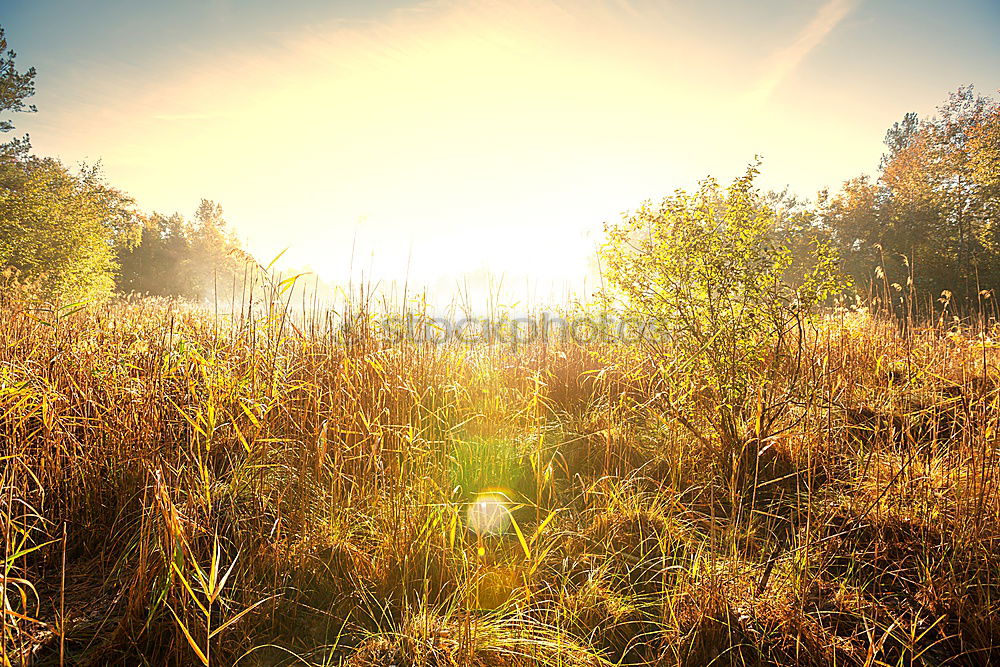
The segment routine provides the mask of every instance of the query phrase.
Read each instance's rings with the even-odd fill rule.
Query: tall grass
[[[234,304],[231,315],[151,298],[43,312],[11,296],[0,305],[0,524],[4,539],[2,664],[411,665],[832,665],[987,664],[1000,658],[1000,527],[997,354],[992,328],[944,322],[905,331],[863,310],[837,312],[811,325],[804,351],[810,391],[768,440],[725,444],[695,438],[665,410],[662,373],[639,347],[613,342],[538,341],[514,346],[383,339],[375,329],[372,300],[362,295],[344,308],[344,328],[312,306],[293,307],[291,284],[278,283],[264,300]]]

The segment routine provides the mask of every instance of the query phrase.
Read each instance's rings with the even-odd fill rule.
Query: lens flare
[[[480,535],[493,535],[503,533],[510,521],[509,498],[503,491],[490,490],[479,493],[467,508],[467,525],[476,533]]]

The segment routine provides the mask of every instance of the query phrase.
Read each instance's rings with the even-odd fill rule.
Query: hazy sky
[[[191,0],[155,2],[63,0],[0,0],[0,19],[22,67],[37,66],[37,115],[15,117],[18,129],[29,131],[36,151],[72,162],[101,160],[111,182],[135,195],[144,209],[191,214],[202,196],[219,200],[240,236],[263,258],[288,247],[288,261],[311,265],[329,279],[346,275],[354,245],[354,274],[401,277],[412,251],[411,279],[422,282],[484,268],[513,276],[529,273],[543,280],[580,275],[605,220],[709,174],[728,180],[759,153],[764,159],[764,184],[809,195],[877,165],[885,128],[908,111],[929,112],[960,84],[973,83],[984,94],[1000,89],[1000,0],[838,0],[527,2],[488,1],[366,2]]]

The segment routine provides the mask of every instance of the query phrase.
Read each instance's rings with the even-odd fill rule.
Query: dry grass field
[[[171,0],[0,0],[0,667],[989,667],[1000,657],[1000,0],[950,3],[858,0],[667,2],[636,0]]]
[[[662,375],[640,348],[626,343],[551,341],[506,345],[385,341],[372,330],[368,313],[355,311],[341,328],[319,318],[297,326],[281,307],[227,317],[162,300],[117,301],[71,313],[39,312],[10,297],[0,306],[0,520],[4,538],[2,665],[200,664],[389,666],[778,665],[985,665],[1000,657],[1000,521],[997,350],[990,333],[974,326],[916,328],[904,339],[893,324],[860,310],[830,314],[809,323],[804,352],[809,391],[768,438],[732,444],[694,437],[663,408]]]

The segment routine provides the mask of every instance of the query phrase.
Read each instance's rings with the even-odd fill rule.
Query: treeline
[[[792,252],[791,272],[805,268],[816,244],[834,250],[859,291],[892,299],[897,308],[910,308],[915,302],[932,303],[940,297],[967,304],[990,297],[1000,285],[1000,102],[968,87],[959,89],[929,118],[910,113],[886,132],[886,149],[876,176],[860,176],[844,183],[838,192],[823,191],[813,203],[778,193],[769,197],[777,214],[773,231]],[[178,215],[143,214],[132,198],[106,183],[96,166],[72,171],[56,159],[30,155],[30,142],[26,136],[0,145],[0,269],[7,280],[29,285],[45,298],[83,298],[118,291],[193,298],[225,297],[242,277],[248,258],[226,225],[219,205],[204,199],[190,222]],[[0,112],[29,112],[35,110],[24,101],[34,93],[34,68],[18,72],[0,28]],[[0,132],[11,132],[13,123],[0,121]]]
[[[249,259],[226,223],[220,205],[202,199],[191,222],[177,215],[143,214],[132,197],[106,183],[97,164],[72,170],[57,159],[32,154],[28,136],[0,143],[0,269],[5,287],[15,286],[37,298],[48,300],[78,300],[130,292],[197,299],[216,296],[228,298],[238,277],[241,281]],[[34,67],[20,73],[15,66],[16,53],[8,49],[4,33],[0,27],[0,112],[31,112],[36,109],[25,101],[34,94]],[[0,132],[9,133],[15,128],[10,120],[0,121]]]
[[[896,294],[897,300],[926,302],[939,297],[967,303],[993,297],[992,292],[1000,287],[1000,101],[977,95],[971,86],[955,91],[933,117],[921,118],[911,112],[889,129],[885,138],[886,148],[876,177],[860,176],[846,182],[837,194],[820,193],[815,221],[808,232],[827,238],[839,253],[846,272],[853,276],[859,289]]]
[[[119,270],[115,286],[119,292],[181,297],[193,299],[221,297],[229,298],[234,289],[233,282],[241,276],[250,259],[244,251],[224,220],[221,206],[209,200],[202,199],[192,222],[177,213],[167,216],[156,213],[146,217],[137,244],[120,248],[117,259]]]

